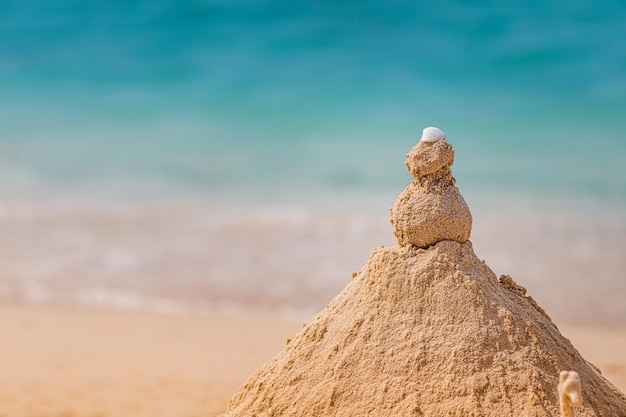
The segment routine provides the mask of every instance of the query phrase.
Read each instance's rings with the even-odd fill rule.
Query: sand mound
[[[231,400],[226,416],[379,416],[559,416],[557,388],[560,370],[576,370],[582,381],[583,406],[577,408],[578,416],[626,416],[626,398],[599,374],[598,370],[585,361],[523,288],[506,275],[500,279],[474,254],[471,242],[443,239],[424,249],[411,245],[375,249],[367,263],[339,295],[292,339],[287,342],[286,348],[254,374]]]

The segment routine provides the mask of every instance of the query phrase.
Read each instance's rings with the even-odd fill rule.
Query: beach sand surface
[[[298,331],[302,324],[267,318],[239,318],[163,315],[142,313],[16,305],[0,305],[0,417],[118,417],[165,416],[169,417],[216,416],[224,411],[228,401],[248,376],[282,348],[288,338]],[[560,330],[588,360],[600,368],[603,375],[624,392],[626,387],[626,325],[558,324]]]

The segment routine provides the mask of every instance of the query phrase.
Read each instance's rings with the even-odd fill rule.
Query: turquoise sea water
[[[0,214],[4,222],[5,296],[44,299],[78,288],[106,304],[113,297],[102,293],[114,289],[130,300],[152,292],[165,299],[189,301],[190,293],[240,306],[252,303],[252,294],[261,294],[264,303],[302,309],[302,304],[285,301],[302,292],[318,294],[312,310],[344,284],[331,278],[359,268],[370,249],[390,234],[385,218],[394,198],[410,180],[402,164],[406,152],[416,143],[424,126],[441,127],[458,152],[453,173],[476,218],[475,235],[487,244],[505,236],[492,215],[509,225],[507,216],[527,216],[526,224],[540,224],[550,212],[559,248],[590,218],[602,224],[574,237],[593,246],[587,252],[614,266],[599,274],[607,295],[623,291],[621,250],[626,248],[626,29],[626,5],[618,1],[482,2],[473,5],[446,0],[429,5],[398,1],[385,2],[181,1],[61,1],[10,0],[0,3]],[[289,236],[275,248],[296,265],[289,267],[260,250],[274,234]],[[553,272],[555,261],[542,250],[544,269],[532,272],[538,282]],[[266,292],[248,276],[259,270],[276,281]],[[240,257],[224,263],[225,246],[217,241],[246,248]],[[149,248],[149,242],[170,240],[184,248]],[[626,320],[626,306],[602,314]],[[605,237],[612,243],[614,256],[602,255]],[[303,278],[293,279],[296,266],[313,271]],[[359,223],[359,213],[383,220],[379,227],[368,217]],[[302,242],[313,235],[305,260]],[[154,265],[155,259],[169,259],[168,267]],[[540,229],[526,240],[542,240]],[[192,239],[195,224],[205,232]],[[189,291],[172,291],[182,281]],[[358,251],[342,247],[362,242]],[[153,270],[170,271],[157,278]],[[190,224],[178,225],[182,215]],[[111,259],[96,254],[112,252]]]

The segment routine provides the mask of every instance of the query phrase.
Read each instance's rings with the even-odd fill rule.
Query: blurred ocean
[[[626,321],[626,47],[626,6],[622,1],[484,2],[475,5],[445,0],[428,5],[417,2],[151,1],[4,0],[0,8],[0,301],[92,305],[182,313],[271,314],[304,317],[318,310],[350,280],[376,245],[394,245],[387,209],[411,179],[402,162],[426,126],[441,127],[457,150],[453,174],[474,215],[473,248],[499,274],[511,274],[558,321]]]

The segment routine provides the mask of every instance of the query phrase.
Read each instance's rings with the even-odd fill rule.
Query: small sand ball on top
[[[453,164],[454,158],[454,148],[446,140],[446,135],[439,128],[432,127],[425,128],[421,139],[417,145],[407,154],[407,159],[405,163],[412,176],[417,179],[429,174],[433,173],[445,167],[449,167]]]

